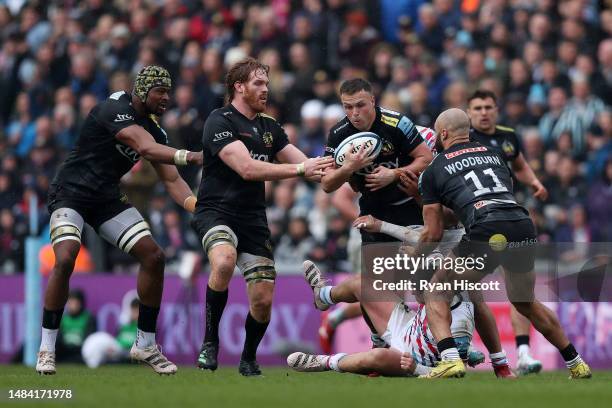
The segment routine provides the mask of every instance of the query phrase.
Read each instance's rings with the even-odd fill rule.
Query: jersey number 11
[[[474,170],[471,171],[463,177],[467,180],[471,180],[476,188],[473,192],[476,197],[489,193],[494,192],[508,192],[508,189],[502,184],[497,176],[494,172],[492,168],[488,168],[482,171],[484,174],[490,176],[495,184],[492,188],[484,187]]]

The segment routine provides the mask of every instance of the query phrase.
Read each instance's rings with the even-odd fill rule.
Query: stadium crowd
[[[91,108],[116,90],[131,90],[131,81],[143,66],[155,63],[167,67],[173,78],[172,105],[161,119],[173,147],[200,150],[203,124],[210,111],[223,105],[224,73],[230,65],[250,54],[270,66],[269,114],[282,123],[291,141],[309,156],[322,155],[328,129],[345,115],[335,93],[341,80],[361,76],[372,81],[380,105],[404,113],[418,125],[431,126],[439,112],[450,107],[465,107],[468,95],[476,89],[491,89],[498,97],[500,124],[515,128],[522,137],[523,154],[551,194],[545,203],[536,202],[525,190],[520,196],[536,223],[542,242],[592,242],[612,240],[612,8],[609,1],[579,0],[431,0],[302,0],[234,1],[212,0],[58,0],[44,1],[0,0],[0,273],[18,273],[24,270],[24,239],[29,233],[30,198],[36,196],[39,216],[37,233],[47,237],[46,193],[57,168],[78,137],[79,128]],[[267,183],[268,215],[279,273],[298,273],[303,259],[311,258],[331,271],[349,270],[347,247],[350,223],[333,208],[330,197],[319,186],[296,180]],[[203,253],[185,211],[175,206],[161,187],[150,165],[140,162],[124,180],[124,189],[133,204],[147,217],[157,242],[165,249],[171,264],[180,265],[187,253]],[[87,233],[83,242],[93,255],[87,270],[108,271],[131,268],[131,258]],[[187,167],[180,171],[193,189],[198,186],[199,168]]]

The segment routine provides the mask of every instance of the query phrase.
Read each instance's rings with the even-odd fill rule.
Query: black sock
[[[249,361],[254,361],[256,358],[256,353],[258,346],[264,335],[268,326],[269,322],[261,323],[255,320],[249,312],[245,322],[245,326],[246,336],[243,351],[241,357],[242,360]]]
[[[560,350],[560,353],[565,361],[567,362],[575,359],[578,355],[578,354],[574,347],[572,343],[570,343],[567,347],[562,350]]]
[[[219,343],[218,330],[219,325],[228,297],[228,290],[222,291],[216,291],[212,289],[207,285],[206,293],[205,328],[205,333],[204,342],[213,342],[217,344]]]
[[[377,331],[374,325],[368,315],[365,309],[361,304],[360,306],[362,313],[362,315],[364,320],[368,326],[372,334],[377,334]]]
[[[55,330],[59,329],[61,320],[63,313],[64,308],[54,311],[48,310],[44,307],[43,310],[42,327],[46,329]]]
[[[156,333],[156,325],[157,319],[160,309],[159,307],[153,307],[147,306],[142,303],[139,303],[139,313],[137,326],[141,331],[151,333]]]
[[[530,339],[529,335],[518,335],[515,337],[516,341],[516,346],[517,348],[522,345],[527,345],[528,347],[530,343]]]
[[[437,343],[437,347],[438,351],[440,354],[447,349],[456,348],[456,344],[454,339],[453,337],[449,337],[441,340]]]

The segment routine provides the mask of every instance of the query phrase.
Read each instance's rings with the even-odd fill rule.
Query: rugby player
[[[361,193],[359,204],[361,214],[371,214],[376,217],[395,224],[404,225],[422,224],[422,217],[420,209],[413,198],[400,191],[397,184],[402,169],[408,169],[418,174],[432,161],[432,153],[412,121],[402,114],[376,106],[371,84],[363,79],[358,78],[344,81],[340,87],[340,97],[346,116],[330,129],[325,150],[325,156],[333,156],[340,143],[351,135],[368,130],[378,135],[383,141],[382,149],[377,158],[368,157],[364,151],[348,154],[342,167],[327,169],[321,181],[322,188],[328,193],[337,190],[347,181],[355,191]],[[392,242],[397,240],[384,234],[361,232],[362,244],[378,242]],[[362,315],[372,331],[374,345],[380,341],[377,337],[375,328],[369,320],[367,314]]]
[[[159,351],[155,340],[156,324],[162,297],[165,259],[163,251],[153,239],[148,225],[136,209],[120,194],[119,181],[142,157],[152,163],[170,195],[175,201],[189,211],[194,212],[196,198],[178,173],[176,165],[202,164],[202,153],[169,148],[166,132],[160,127],[157,117],[165,111],[168,105],[171,80],[167,70],[158,66],[146,66],[137,74],[132,95],[122,91],[116,92],[93,108],[85,120],[77,143],[59,170],[51,185],[48,198],[48,209],[51,214],[50,232],[55,258],[55,264],[45,292],[42,326],[42,338],[36,369],[40,374],[52,374],[56,373],[55,356],[55,343],[69,288],[69,281],[81,243],[81,234],[84,222],[93,227],[99,235],[113,245],[135,257],[141,265],[137,279],[137,289],[140,302],[137,338],[130,351],[130,358],[148,363],[158,374],[174,374],[178,368]]]
[[[332,158],[308,158],[294,146],[290,144],[284,131],[274,119],[264,113],[268,94],[268,67],[251,57],[232,65],[226,76],[227,105],[212,112],[206,120],[203,135],[204,168],[192,225],[200,238],[211,265],[211,272],[206,289],[205,334],[197,364],[200,369],[216,370],[219,347],[218,327],[228,296],[228,286],[235,267],[240,269],[246,281],[250,308],[245,323],[246,335],[238,371],[245,376],[262,375],[256,360],[257,348],[266,331],[270,318],[275,276],[273,253],[265,211],[264,181],[300,177],[320,181],[323,170],[333,162]]]
[[[567,338],[555,314],[534,298],[535,277],[533,270],[536,237],[534,226],[525,209],[516,203],[512,190],[510,172],[501,156],[493,149],[469,140],[469,117],[459,109],[449,109],[440,114],[435,123],[437,149],[439,153],[428,168],[420,175],[419,184],[423,205],[424,230],[414,253],[425,256],[435,249],[443,234],[443,206],[450,208],[460,219],[466,230],[463,244],[453,251],[457,256],[474,256],[484,260],[484,269],[468,271],[461,275],[461,279],[476,282],[499,266],[503,266],[508,298],[520,313],[525,316],[544,337],[559,350],[570,372],[570,378],[591,378],[591,371]],[[440,291],[425,291],[424,295],[430,327],[442,360],[425,378],[462,377],[465,373],[465,367],[460,357],[450,330],[450,319],[449,302]],[[452,271],[441,270],[435,273],[431,282],[446,282],[452,280]]]
[[[536,176],[523,156],[520,140],[514,129],[497,124],[498,110],[495,94],[491,91],[477,90],[467,100],[468,107],[467,112],[471,122],[470,135],[470,140],[495,149],[505,160],[509,164],[515,178],[520,182],[532,188],[534,196],[543,201],[547,199],[548,193],[546,189]],[[518,355],[517,364],[517,371],[523,375],[540,372],[543,364],[530,355],[529,342],[530,322],[511,305],[510,315],[516,341]]]

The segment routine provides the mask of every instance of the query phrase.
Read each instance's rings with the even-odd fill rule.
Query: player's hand
[[[540,181],[536,179],[534,182],[532,182],[531,186],[534,192],[534,197],[542,201],[546,201],[548,197],[548,192],[547,190]]]
[[[334,161],[333,157],[329,156],[330,157],[320,157],[310,158],[304,161],[304,177],[309,179],[312,177],[320,179],[323,175],[326,168],[333,166]]]
[[[203,153],[202,151],[198,152],[194,152],[190,151],[187,154],[187,162],[190,164],[203,165]]]
[[[409,196],[414,197],[419,197],[420,195],[418,189],[418,177],[415,173],[408,169],[401,169],[399,177],[398,188],[403,192]]]
[[[368,156],[369,152],[364,143],[353,153],[353,145],[351,142],[351,147],[347,153],[344,162],[343,167],[348,168],[351,172],[355,172],[373,163],[375,157]]]
[[[403,352],[400,358],[400,368],[406,372],[412,374],[413,374],[416,369],[416,362],[413,358],[409,353]]]
[[[383,166],[379,166],[372,173],[368,174],[365,178],[365,187],[372,191],[376,191],[381,189],[389,185],[397,180],[397,176],[394,170],[388,168]]]
[[[354,220],[352,224],[353,227],[363,230],[369,233],[379,233],[381,229],[382,221],[370,215],[364,215],[366,216],[361,216]]]
[[[416,248],[414,248],[414,247],[404,243],[404,244],[399,247],[398,251],[400,254],[404,254],[410,257],[412,257],[414,256],[416,252]]]

